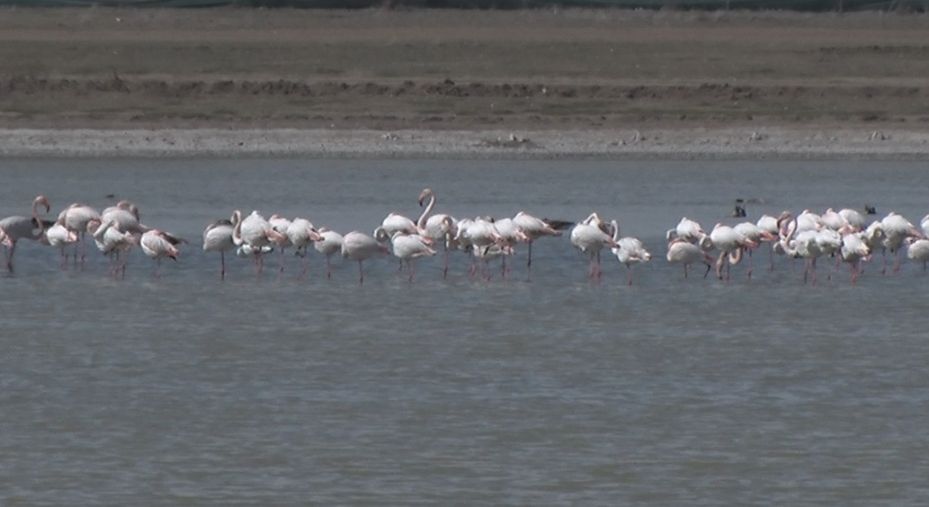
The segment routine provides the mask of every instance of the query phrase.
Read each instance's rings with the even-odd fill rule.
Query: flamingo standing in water
[[[391,238],[392,251],[394,255],[407,264],[409,275],[409,282],[412,283],[414,276],[414,260],[420,257],[436,255],[436,251],[430,247],[427,241],[423,236],[416,234],[407,234],[398,230]]]
[[[57,222],[45,231],[45,239],[50,246],[59,249],[60,257],[61,260],[60,265],[61,270],[67,269],[68,261],[68,255],[65,250],[69,246],[76,243],[80,237],[73,231],[68,230],[64,225]]]
[[[282,234],[274,230],[270,223],[266,220],[256,211],[252,211],[250,215],[239,221],[235,226],[233,232],[233,241],[235,245],[246,250],[253,256],[256,267],[256,272],[260,274],[263,267],[263,259],[262,255],[266,247],[271,247],[273,241],[281,241]]]
[[[528,247],[527,270],[531,271],[532,257],[532,248],[534,241],[542,237],[549,236],[560,236],[563,234],[554,228],[549,224],[538,218],[520,210],[513,218],[514,224],[521,229],[528,238]]]
[[[7,268],[9,272],[13,273],[13,257],[15,253],[17,242],[22,239],[27,239],[35,241],[41,241],[44,237],[44,232],[46,227],[52,225],[53,222],[47,222],[40,217],[38,213],[39,206],[44,206],[47,214],[51,207],[47,198],[43,195],[39,195],[34,198],[32,205],[32,217],[16,216],[10,216],[0,220],[0,229],[3,229],[10,245],[7,249]]]
[[[910,237],[920,239],[923,237],[921,233],[915,226],[900,215],[894,212],[890,212],[886,217],[881,220],[881,225],[884,235],[883,246],[888,249],[894,257],[893,273],[899,271],[900,265],[900,260],[899,251],[905,240]],[[885,265],[883,272],[886,272],[886,260]]]
[[[678,238],[670,241],[668,245],[668,251],[666,257],[669,263],[679,263],[683,265],[685,280],[688,276],[688,266],[698,262],[703,262],[706,266],[706,270],[704,274],[705,279],[714,264],[714,259],[710,256],[699,246],[684,239]]]
[[[93,219],[88,222],[87,231],[91,233],[97,248],[109,259],[111,272],[115,277],[121,273],[124,277],[128,258],[128,252],[138,241],[139,237],[131,233],[119,231],[114,220],[103,222],[99,219]]]
[[[309,220],[302,218],[295,218],[289,225],[286,231],[289,241],[296,249],[296,255],[303,257],[303,267],[300,277],[305,276],[308,270],[308,264],[307,251],[309,244],[320,240],[321,236],[313,224]]]
[[[618,260],[626,266],[627,270],[627,285],[632,285],[632,273],[631,266],[635,264],[648,262],[652,255],[646,250],[643,244],[638,238],[632,237],[620,237],[620,229],[617,221],[612,219],[611,224],[613,232],[612,238],[618,246],[611,249],[611,250]]]
[[[176,261],[179,253],[177,245],[184,241],[172,235],[156,229],[150,229],[142,235],[140,243],[143,253],[156,261],[156,266],[153,274],[156,278],[160,277],[160,271],[161,259],[166,257]]]
[[[221,259],[221,279],[224,280],[226,268],[225,267],[225,252],[235,248],[235,244],[233,240],[233,235],[235,226],[241,219],[241,211],[235,210],[229,220],[223,219],[217,221],[207,226],[203,232],[203,244],[202,248],[204,252],[219,252]]]
[[[314,248],[325,256],[326,260],[327,279],[331,279],[331,263],[330,259],[333,254],[341,252],[344,239],[342,235],[334,231],[329,230],[324,227],[319,229],[320,239],[314,243]]]
[[[613,248],[618,246],[611,235],[607,233],[609,226],[603,222],[597,213],[593,213],[575,226],[570,233],[570,242],[578,249],[589,256],[590,262],[588,273],[590,279],[599,279],[602,274],[600,266],[600,252],[605,245]]]
[[[720,254],[716,262],[716,272],[718,279],[730,280],[730,269],[732,264],[737,264],[741,261],[743,249],[755,248],[757,244],[747,238],[732,227],[717,223],[710,234],[710,240],[715,247],[720,250]],[[726,269],[726,274],[723,278],[722,271],[724,264]]]
[[[443,278],[447,278],[449,255],[449,250],[455,247],[455,239],[458,234],[458,229],[457,220],[449,214],[431,214],[437,200],[435,193],[430,188],[426,188],[420,193],[418,201],[420,206],[428,200],[426,207],[417,224],[418,228],[422,231],[420,234],[434,241],[443,241],[444,259]]]
[[[925,239],[917,239],[909,236],[906,241],[908,246],[907,253],[907,257],[912,260],[922,263],[923,272],[927,270],[927,263],[929,263],[929,240]]]
[[[530,238],[516,225],[513,219],[508,218],[505,218],[494,221],[493,226],[500,238],[501,246],[509,247],[504,250],[511,254],[515,253],[515,246],[520,242],[529,242]],[[504,279],[508,271],[506,261],[507,255],[503,255],[501,263],[501,275]]]
[[[363,284],[364,277],[363,262],[377,254],[385,254],[389,253],[387,247],[381,242],[387,239],[386,233],[381,227],[375,230],[375,237],[356,231],[350,232],[344,236],[341,248],[342,255],[346,258],[358,262],[359,270],[359,284]]]
[[[849,264],[851,273],[851,284],[855,284],[860,274],[860,262],[868,258],[870,254],[870,250],[861,233],[852,232],[855,228],[849,223],[843,231],[841,246],[839,253],[842,261]]]
[[[86,246],[85,235],[87,231],[87,226],[90,221],[94,219],[101,220],[100,214],[93,208],[87,205],[78,203],[72,203],[59,214],[57,223],[65,227],[66,229],[79,235],[80,239],[80,261],[82,265],[86,256]],[[77,264],[78,258],[77,250],[74,251],[74,263]]]

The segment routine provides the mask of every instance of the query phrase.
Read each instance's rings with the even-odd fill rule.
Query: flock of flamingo
[[[418,205],[426,207],[417,221],[393,212],[370,235],[356,230],[343,235],[302,218],[290,220],[275,214],[267,220],[255,210],[245,217],[237,209],[229,219],[221,219],[207,226],[203,233],[202,251],[220,253],[220,278],[225,278],[227,251],[252,259],[260,275],[266,254],[280,251],[280,271],[284,270],[284,250],[292,247],[303,260],[302,276],[306,274],[309,247],[325,256],[327,278],[331,278],[331,257],[337,254],[358,264],[360,284],[364,282],[364,261],[378,255],[393,254],[407,270],[410,283],[414,278],[414,259],[436,255],[441,247],[444,259],[443,277],[447,277],[450,252],[461,251],[470,254],[469,276],[489,279],[488,264],[491,259],[501,259],[501,276],[505,278],[510,269],[507,263],[519,244],[527,244],[527,269],[531,274],[533,242],[547,236],[559,236],[570,227],[570,243],[589,257],[588,277],[593,280],[601,279],[600,252],[607,247],[627,269],[627,284],[632,284],[632,266],[652,259],[639,238],[621,236],[617,220],[605,220],[595,213],[576,223],[538,218],[521,211],[512,218],[494,219],[487,217],[457,219],[447,214],[433,213],[437,195],[428,187],[419,194]],[[820,215],[807,210],[795,215],[785,210],[776,217],[764,214],[756,223],[748,221],[732,226],[717,224],[708,234],[699,223],[686,217],[666,233],[668,262],[682,265],[685,279],[692,264],[705,264],[704,279],[714,267],[717,278],[729,281],[731,267],[748,257],[747,277],[752,277],[751,253],[764,244],[770,244],[770,269],[774,270],[774,254],[805,260],[804,282],[816,283],[816,260],[824,256],[849,265],[853,284],[862,272],[861,264],[879,250],[884,260],[881,273],[887,273],[886,251],[894,256],[893,272],[900,268],[900,255],[905,246],[908,258],[922,263],[924,271],[929,258],[929,214],[921,220],[919,229],[902,216],[893,212],[868,224],[863,215],[854,209],[827,210]],[[70,255],[83,265],[86,254],[85,237],[88,233],[99,250],[109,258],[111,275],[124,278],[129,252],[137,246],[156,263],[153,276],[158,277],[162,258],[177,259],[183,240],[167,232],[141,224],[138,206],[123,200],[100,212],[85,204],[73,203],[60,212],[55,221],[44,218],[38,211],[43,207],[47,216],[52,208],[46,196],[39,195],[33,200],[31,216],[11,216],[0,220],[0,241],[6,248],[7,269],[12,272],[17,242],[26,238],[60,249],[61,269],[67,269]]]

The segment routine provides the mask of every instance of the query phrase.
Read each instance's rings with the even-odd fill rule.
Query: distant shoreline
[[[929,158],[929,130],[889,130],[794,128],[773,127],[769,128],[745,128],[537,131],[471,130],[466,131],[281,129],[141,129],[121,130],[85,129],[0,129],[0,158],[69,157],[91,158],[98,157],[243,157],[366,158],[429,158],[544,159],[576,158],[625,159],[851,159],[916,160]]]

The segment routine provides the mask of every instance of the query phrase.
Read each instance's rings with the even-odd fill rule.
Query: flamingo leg
[[[627,272],[627,284],[628,286],[632,286],[632,272],[630,267],[629,264],[626,264]]]
[[[225,276],[225,267],[224,250],[221,250],[221,280],[224,280]]]
[[[302,257],[302,262],[303,268],[301,272],[300,278],[304,278],[307,275],[309,267],[309,261],[307,253],[305,249],[307,247],[304,247],[304,249]]]
[[[528,244],[528,254],[527,267],[531,272],[532,258],[532,249],[533,241],[529,239]]]
[[[363,273],[363,261],[359,260],[358,262],[359,270],[359,284],[362,285],[363,283],[364,278]]]
[[[443,256],[444,258],[443,279],[447,279],[448,270],[449,264],[449,252],[447,244],[444,247],[444,252]]]
[[[753,261],[752,250],[753,249],[750,248],[746,249],[746,250],[748,254],[748,263],[747,276],[749,279],[752,277],[753,267]]]
[[[688,264],[684,263],[683,266],[684,274],[684,278],[687,279],[688,277]],[[708,267],[709,269],[709,266]]]
[[[774,271],[774,243],[772,243],[771,247],[769,250],[769,271],[772,272]]]
[[[331,268],[330,255],[327,255],[326,258],[327,275],[327,279],[331,279]]]
[[[14,270],[13,265],[13,257],[15,253],[15,249],[17,244],[18,243],[14,240],[11,245],[7,250],[7,268],[10,273],[13,273]]]
[[[410,260],[407,260],[407,266],[409,273],[408,281],[411,285],[413,283],[414,275],[415,274],[412,259],[408,259]]]

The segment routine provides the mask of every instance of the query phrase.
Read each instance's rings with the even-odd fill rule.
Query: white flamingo
[[[252,211],[250,215],[239,221],[235,226],[233,232],[233,241],[236,246],[241,247],[246,247],[254,259],[257,273],[261,273],[263,266],[263,254],[266,247],[273,247],[272,242],[282,240],[282,234],[274,230],[270,223],[256,211]]]
[[[436,251],[430,247],[427,239],[418,234],[409,234],[399,231],[391,237],[392,252],[395,256],[407,264],[409,275],[409,282],[412,283],[414,278],[414,260],[420,257],[436,255]]]
[[[103,222],[99,219],[92,219],[88,222],[87,230],[92,236],[97,247],[109,260],[111,273],[115,276],[122,274],[124,277],[126,265],[128,261],[128,252],[138,241],[138,236],[128,232],[119,231],[114,221],[110,220]]]
[[[318,231],[312,222],[303,218],[295,218],[289,225],[286,231],[290,244],[296,248],[296,255],[303,257],[303,269],[301,273],[301,277],[306,275],[308,268],[308,263],[307,252],[309,245],[322,239]]]
[[[73,203],[59,213],[57,223],[80,236],[80,260],[83,265],[86,255],[86,249],[85,234],[87,230],[87,224],[93,219],[101,220],[100,214],[93,208],[87,205],[78,203]],[[74,252],[74,262],[77,263],[78,257],[77,251]]]
[[[443,278],[447,277],[449,257],[449,250],[455,248],[455,239],[458,234],[457,220],[453,216],[446,214],[431,214],[437,200],[435,193],[430,188],[426,188],[420,194],[418,200],[420,206],[427,202],[425,209],[419,220],[418,227],[421,231],[421,235],[433,241],[441,241],[443,245]]]
[[[341,252],[344,239],[342,235],[334,231],[329,230],[324,227],[319,229],[319,233],[320,239],[314,243],[314,248],[325,256],[326,260],[327,275],[327,279],[331,279],[331,263],[330,259],[333,254]]]
[[[43,195],[39,195],[34,198],[32,205],[32,213],[31,217],[18,216],[10,216],[0,220],[0,229],[4,230],[10,246],[7,249],[7,268],[9,272],[13,273],[13,258],[18,241],[22,239],[26,239],[34,241],[41,241],[44,237],[44,232],[47,225],[51,225],[51,221],[47,224],[38,214],[38,210],[39,206],[44,206],[47,214],[51,207],[47,198]]]
[[[531,270],[532,258],[532,248],[534,241],[547,236],[561,236],[562,233],[543,220],[522,211],[519,211],[513,218],[514,224],[521,229],[528,238],[527,245],[528,252],[527,265],[527,270]]]
[[[155,278],[160,277],[160,271],[161,259],[166,257],[176,261],[179,254],[177,247],[183,240],[181,240],[172,235],[157,229],[150,229],[141,236],[140,245],[143,252],[147,256],[155,260],[156,264],[154,274]]]
[[[59,250],[61,260],[60,265],[60,269],[66,269],[68,262],[68,255],[65,251],[67,247],[76,243],[79,239],[78,234],[69,230],[63,225],[57,222],[45,231],[45,239],[49,245]]]
[[[515,253],[515,248],[518,243],[523,242],[530,242],[530,237],[516,225],[513,219],[507,218],[503,218],[493,222],[493,225],[500,238],[499,242],[502,246],[506,246],[511,253]],[[508,270],[506,262],[507,255],[503,255],[501,265],[502,277],[506,277]]]
[[[743,249],[748,249],[756,247],[757,243],[747,238],[732,227],[717,223],[714,227],[710,234],[710,240],[715,248],[719,250],[720,254],[716,261],[716,274],[719,279],[723,279],[722,270],[724,265],[726,269],[725,279],[729,281],[730,275],[730,268],[732,264],[737,264],[741,261]]]
[[[855,229],[850,223],[842,236],[842,242],[840,252],[841,260],[849,264],[851,272],[851,283],[855,284],[860,274],[860,262],[867,259],[870,254],[870,250],[861,233],[851,232]]]
[[[605,245],[611,248],[618,246],[610,234],[605,231],[610,229],[597,213],[593,213],[584,220],[575,225],[570,234],[570,242],[578,249],[589,256],[590,261],[588,276],[593,279],[599,279],[602,274],[600,263],[600,252]]]
[[[385,238],[385,231],[381,228],[377,228],[375,234],[377,239],[366,234],[356,231],[349,232],[348,234],[344,235],[341,250],[343,257],[358,262],[359,270],[359,283],[363,284],[364,277],[363,262],[375,255],[388,253],[388,249],[382,242]]]
[[[923,272],[927,270],[927,263],[929,263],[929,240],[925,239],[917,239],[909,236],[906,241],[908,246],[907,251],[907,257],[911,260],[922,263]]]
[[[221,259],[221,279],[225,278],[225,252],[235,248],[235,244],[233,240],[233,235],[235,226],[241,219],[241,211],[235,210],[229,220],[223,219],[217,221],[207,226],[203,232],[203,244],[202,248],[204,252],[219,252]]]
[[[706,264],[706,270],[704,274],[704,279],[707,276],[715,260],[705,252],[701,247],[682,238],[671,239],[668,245],[668,251],[666,256],[668,263],[679,263],[683,265],[684,273],[684,278],[688,278],[688,269],[689,265],[699,262]]]
[[[612,219],[611,224],[613,232],[612,238],[618,246],[611,248],[612,253],[616,256],[619,261],[627,267],[627,285],[632,285],[632,273],[631,266],[635,264],[648,262],[652,255],[646,250],[643,244],[638,238],[632,237],[620,237],[620,229],[617,221]]]
[[[884,235],[883,246],[889,250],[894,257],[893,273],[899,271],[900,265],[899,249],[907,238],[922,238],[921,232],[910,222],[900,215],[894,212],[891,212],[881,220],[881,225]],[[886,271],[886,261],[885,266],[883,273]]]
[[[845,208],[838,211],[839,214],[852,229],[855,232],[863,230],[865,227],[865,219],[859,212],[853,209]]]
[[[141,234],[149,229],[141,224],[139,211],[137,206],[133,203],[126,200],[121,200],[116,205],[106,208],[100,215],[101,221],[104,223],[109,221],[113,222],[113,226],[122,232],[127,232],[135,234]]]

